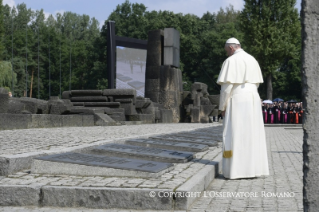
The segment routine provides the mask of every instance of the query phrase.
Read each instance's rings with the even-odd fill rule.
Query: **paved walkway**
[[[298,211],[303,211],[302,198],[302,141],[303,133],[302,129],[293,129],[287,130],[283,128],[265,128],[266,134],[270,172],[270,176],[264,178],[260,178],[240,180],[225,180],[221,175],[216,179],[212,183],[206,191],[202,193],[202,197],[197,200],[191,207],[190,212],[199,212],[210,211],[208,212],[235,211],[287,211],[291,212]],[[12,212],[17,211],[21,212],[28,211],[41,211],[45,212],[62,211],[87,211],[98,212],[103,211],[120,212],[127,212],[135,210],[99,210],[79,208],[46,208],[24,207],[1,207],[0,211]],[[232,192],[240,197],[227,197],[227,194],[225,193],[226,197],[216,197],[218,192]]]
[[[267,211],[271,212],[276,211],[287,211],[291,212],[298,211],[303,211],[302,198],[302,179],[303,175],[302,168],[302,141],[303,133],[302,129],[285,130],[284,128],[265,128],[268,152],[268,156],[270,172],[269,176],[265,178],[260,178],[240,180],[225,180],[222,175],[215,179],[206,192],[206,197],[201,197],[198,201],[194,203],[190,212],[202,212],[207,211],[211,212],[228,211]],[[253,192],[253,194],[244,193],[242,197],[227,197],[227,193],[225,197],[216,197],[217,192],[230,192],[241,195],[241,192]],[[287,197],[288,194],[294,197]],[[276,193],[279,197],[275,197]]]

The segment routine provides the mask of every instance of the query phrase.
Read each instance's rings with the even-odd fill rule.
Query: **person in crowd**
[[[263,117],[264,123],[267,123],[267,108],[269,107],[268,104],[265,103],[264,105],[264,102],[262,107]]]
[[[290,124],[294,122],[294,118],[293,111],[294,108],[292,103],[289,103],[288,110],[288,122],[286,122]]]
[[[287,104],[285,103],[284,102],[283,107],[281,110],[281,121],[280,122],[284,124],[287,123],[288,117],[288,113]]]
[[[269,124],[270,123],[273,124],[274,122],[274,110],[273,106],[274,108],[273,104],[270,104],[267,110],[268,114],[267,120]]]
[[[278,124],[280,121],[280,108],[278,102],[275,102],[274,105],[273,109],[274,111],[274,123]]]

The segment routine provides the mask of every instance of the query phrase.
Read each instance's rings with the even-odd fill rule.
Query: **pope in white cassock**
[[[221,85],[220,100],[219,110],[221,110],[224,117],[223,144],[223,174],[225,178],[233,179],[240,178],[250,178],[260,176],[269,175],[266,141],[260,101],[260,97],[258,93],[258,89],[259,83],[264,83],[259,65],[255,58],[248,54],[242,49],[238,40],[234,38],[226,40],[225,49],[229,57],[224,62],[218,78],[217,83]]]

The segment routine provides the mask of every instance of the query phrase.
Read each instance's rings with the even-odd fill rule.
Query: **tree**
[[[3,21],[4,19],[3,2],[4,1],[0,0],[0,61],[3,60],[3,55],[4,47],[5,49],[3,42],[5,30],[4,32],[4,25],[3,27],[4,21]]]
[[[15,72],[12,76],[12,67],[11,62],[4,61],[0,61],[0,87],[5,87],[9,89],[9,91],[11,86],[12,80],[14,84],[17,82],[16,75]]]
[[[294,63],[300,59],[301,26],[297,9],[295,8],[296,0],[245,0],[244,8],[240,15],[240,25],[244,35],[243,43],[248,47],[247,52],[251,53],[258,61],[261,67],[267,88],[267,99],[273,99],[273,85],[272,81],[278,77],[282,77],[284,75],[279,72],[284,64]],[[293,67],[294,71],[296,71],[296,67]]]

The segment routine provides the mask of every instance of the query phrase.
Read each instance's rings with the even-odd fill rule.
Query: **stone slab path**
[[[303,133],[302,129],[288,129],[271,127],[273,128],[265,128],[268,152],[268,156],[270,172],[269,176],[265,178],[244,179],[236,180],[225,180],[222,175],[215,179],[200,199],[194,203],[190,212],[246,211],[257,212],[268,211],[270,212],[279,211],[277,212],[286,211],[292,212],[297,211],[303,211],[302,198],[302,190],[303,186],[302,181],[303,174],[302,169],[302,162],[303,158],[302,153]],[[240,195],[239,197],[227,197],[227,194],[220,194],[217,198],[217,192],[233,192]],[[253,195],[243,194],[239,192],[253,192]],[[279,197],[276,197],[276,192]]]
[[[192,206],[188,211],[192,212],[235,211],[287,211],[291,212],[298,211],[303,211],[302,198],[302,178],[303,174],[302,169],[302,145],[303,133],[302,129],[288,129],[271,127],[273,128],[265,128],[268,152],[269,165],[270,171],[270,176],[264,178],[260,178],[236,180],[225,180],[221,175],[213,181],[209,187],[202,195]],[[47,212],[60,211],[87,211],[98,212],[106,210],[100,210],[81,208],[51,208],[47,207],[43,208],[31,207],[0,207],[0,211],[10,212],[39,211]],[[128,212],[137,210],[123,210],[119,209],[109,210],[106,211],[115,212]],[[232,192],[238,197],[227,197],[227,192]],[[217,197],[218,193],[221,197]]]

